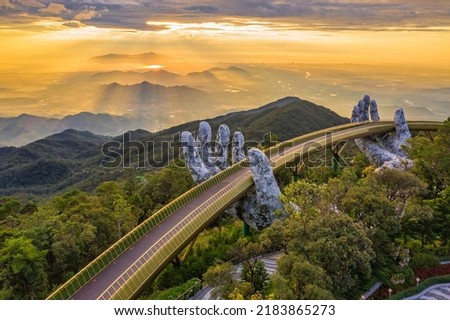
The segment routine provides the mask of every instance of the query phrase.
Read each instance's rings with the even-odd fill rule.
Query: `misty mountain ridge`
[[[349,119],[340,116],[326,107],[317,105],[311,102],[295,97],[286,97],[278,100],[255,109],[234,112],[224,115],[205,120],[211,125],[214,134],[218,127],[222,124],[227,124],[232,132],[239,131],[243,132],[247,140],[257,141],[261,141],[267,133],[271,132],[277,135],[281,141],[287,140],[306,133],[350,122]],[[196,120],[161,131],[153,134],[151,138],[156,139],[163,138],[167,139],[179,132],[186,131],[197,132],[200,120]]]
[[[442,121],[446,114],[439,114],[434,112],[428,108],[424,107],[412,106],[403,107],[405,114],[407,120],[425,119],[429,120]],[[382,119],[390,120],[395,113],[395,111],[400,107],[396,106],[384,106],[379,108],[379,114]]]
[[[104,181],[114,178],[115,174],[109,177],[107,172],[101,172],[98,161],[101,145],[111,138],[94,134],[87,131],[77,131],[73,129],[69,129],[36,141],[22,147],[10,147],[0,148],[0,195],[22,195],[26,196],[51,194],[72,186],[85,180]]]
[[[104,55],[92,57],[90,60],[97,62],[104,63],[140,63],[144,64],[161,63],[161,61],[166,61],[172,59],[170,57],[152,52],[146,52],[148,53],[136,54],[118,54],[112,53]]]
[[[16,115],[18,111],[49,117],[55,114],[76,114],[83,111],[124,115],[123,110],[129,110],[128,116],[149,117],[148,125],[144,129],[155,131],[197,119],[212,117],[233,111],[246,110],[253,106],[260,105],[283,96],[300,96],[315,103],[328,106],[343,116],[347,116],[362,95],[368,94],[377,101],[383,118],[391,118],[390,108],[386,107],[387,116],[383,115],[383,106],[402,106],[410,119],[446,119],[449,113],[448,102],[450,98],[448,78],[444,71],[437,75],[399,68],[380,68],[367,65],[338,64],[322,66],[307,64],[213,64],[198,66],[183,61],[183,57],[171,57],[152,52],[131,55],[110,52],[102,56],[93,57],[91,61],[98,60],[109,62],[103,65],[95,64],[90,71],[74,72],[63,74],[0,74],[0,82],[4,84],[0,93],[0,113],[5,116]],[[155,101],[160,101],[161,105],[148,106],[147,102],[132,96],[126,92],[135,90],[129,87],[122,88],[128,98],[121,100],[124,107],[110,100],[106,106],[103,100],[106,86],[115,83],[123,86],[141,84],[145,82],[170,88],[177,86],[184,86],[202,91],[208,97],[204,100],[199,100],[195,94],[184,95],[182,100],[171,96],[170,92],[149,97]],[[431,111],[424,110],[417,107],[425,107]]]
[[[69,129],[75,129],[81,131],[90,131],[97,134],[115,136],[127,131],[145,127],[146,123],[144,119],[124,117],[101,113],[97,114],[87,112],[83,112],[78,114],[65,116],[61,119],[41,117],[25,114],[16,117],[8,118],[0,118],[0,145],[9,146],[21,146],[50,135],[56,133]]]
[[[223,91],[228,87],[226,86],[233,84],[237,81],[250,81],[252,74],[246,70],[235,66],[225,68],[213,68],[202,71],[188,73],[183,75],[162,69],[158,70],[152,70],[143,72],[133,71],[118,71],[98,72],[89,76],[88,81],[92,81],[101,84],[106,84],[117,83],[123,85],[135,85],[146,81],[155,84],[163,85],[168,87],[175,86],[187,86],[197,89],[208,90]]]
[[[84,190],[92,190],[102,182],[119,178],[128,172],[121,166],[114,168],[104,168],[100,166],[104,158],[101,151],[105,142],[110,141],[123,142],[123,135],[113,138],[96,134],[86,131],[80,131],[69,129],[18,148],[10,147],[0,148],[0,195],[22,194],[26,196],[31,194],[44,196],[73,188]],[[329,109],[295,97],[287,97],[256,109],[231,113],[207,120],[210,124],[215,134],[219,125],[223,123],[227,124],[232,132],[239,130],[243,132],[247,141],[262,141],[267,133],[271,132],[275,134],[282,140],[287,139],[313,131],[349,122],[349,120],[338,115]],[[163,141],[175,141],[180,132],[187,130],[193,132],[197,132],[200,119],[154,133],[140,129],[127,132],[133,141],[141,141],[144,146],[150,141],[154,142],[153,149],[145,150],[150,154],[157,154],[166,159],[171,156],[176,156],[179,149],[176,144],[173,155],[167,154],[161,147]],[[136,156],[129,151],[122,151],[123,159],[128,159],[131,167],[138,167]],[[152,168],[142,167],[147,170]]]
[[[137,114],[150,114],[155,121],[161,121],[170,117],[169,112],[179,112],[179,110],[189,110],[189,107],[195,104],[199,106],[207,103],[209,96],[206,92],[186,86],[180,86],[180,85],[168,87],[157,84],[153,84],[147,81],[144,81],[138,84],[128,85],[122,85],[115,82],[104,86],[96,106],[101,110],[108,110],[108,112],[120,114],[126,113]]]

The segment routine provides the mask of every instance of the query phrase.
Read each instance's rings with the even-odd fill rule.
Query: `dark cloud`
[[[8,9],[10,8],[14,8],[14,4],[13,4],[8,0],[0,0],[0,8]]]
[[[37,8],[42,8],[46,5],[38,1],[32,0],[17,0],[17,3],[26,7]]]
[[[219,9],[217,7],[213,6],[200,5],[198,6],[193,6],[185,7],[185,10],[193,12],[204,13],[211,14],[218,13],[219,11]]]
[[[326,1],[298,0],[294,1],[274,0],[210,0],[194,1],[170,0],[166,1],[156,0],[127,0],[123,1],[113,0],[68,0],[64,1],[46,0],[0,0],[0,8],[7,8],[0,12],[1,17],[10,14],[27,13],[31,15],[54,15],[66,20],[91,20],[91,25],[159,31],[158,27],[145,25],[147,21],[158,21],[172,19],[190,21],[217,21],[218,17],[267,18],[275,20],[286,19],[304,28],[359,29],[384,29],[390,27],[408,27],[412,28],[447,27],[450,23],[450,2],[446,0],[429,1],[425,0],[387,0],[383,1],[367,0],[330,0]]]

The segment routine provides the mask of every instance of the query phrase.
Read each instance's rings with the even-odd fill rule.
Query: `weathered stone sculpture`
[[[351,121],[353,123],[361,122],[360,117],[360,108],[358,104],[356,107],[355,105],[352,112]]]
[[[409,169],[412,167],[412,162],[411,160],[392,153],[387,150],[380,144],[371,140],[370,138],[363,138],[359,139],[355,139],[355,142],[359,148],[371,163],[378,167],[378,169],[387,168],[402,170]]]
[[[409,158],[408,153],[404,149],[405,146],[408,147],[411,145],[407,142],[412,136],[409,130],[405,117],[403,109],[397,109],[394,118],[394,122],[396,129],[394,134],[386,137],[382,142],[384,147],[391,152],[405,158]]]
[[[204,121],[203,121],[199,123],[198,140],[201,144],[206,144],[211,142],[212,135],[212,131],[210,126],[208,122]]]
[[[359,113],[360,121],[369,121],[369,110],[370,100],[370,96],[366,95],[365,95],[362,100],[359,101],[358,105],[359,109]]]
[[[275,211],[283,209],[283,206],[279,199],[281,192],[274,176],[273,171],[268,158],[260,149],[253,148],[248,151],[249,163],[255,185],[256,196],[250,197],[248,202],[244,205],[246,209],[243,214],[243,218],[246,223],[257,229],[262,229],[269,226],[275,219]]]
[[[377,104],[375,100],[371,100],[370,105],[370,113],[371,121],[376,122],[376,121],[380,121],[380,117],[379,117]]]
[[[254,189],[250,191],[246,198],[239,201],[232,206],[228,211],[239,216],[242,220],[255,229],[261,229],[270,225],[275,220],[275,211],[284,208],[278,198],[281,193],[275,178],[269,161],[266,155],[258,149],[251,149],[248,153],[250,167],[255,185]],[[183,151],[183,155],[187,166],[195,182],[199,183],[208,179],[228,167],[228,146],[230,142],[230,131],[227,125],[221,125],[218,129],[215,148],[211,148],[210,144],[212,133],[210,125],[206,122],[201,122],[199,126],[199,132],[196,142],[191,132],[183,132],[181,139]],[[237,163],[245,159],[244,144],[244,137],[241,132],[235,132],[232,141],[232,162]],[[215,162],[210,160],[215,158]],[[211,151],[214,150],[215,154]]]
[[[232,143],[232,163],[234,164],[239,162],[245,159],[245,155],[244,148],[245,140],[243,135],[240,131],[236,131],[233,136]]]
[[[404,149],[403,146],[407,146],[407,140],[411,137],[404,114],[403,109],[399,108],[396,112],[394,117],[394,121],[396,129],[394,134],[383,137],[379,142],[370,137],[355,139],[355,142],[360,150],[361,150],[371,163],[377,166],[379,170],[385,168],[403,170],[412,168],[413,163]],[[380,120],[377,107],[375,100],[370,101],[370,98],[366,99],[367,95],[359,102],[369,100],[370,102],[370,114],[372,121],[378,121]],[[357,110],[353,110],[351,122],[356,122],[363,121],[365,108],[359,109],[359,114],[357,114]]]
[[[211,158],[210,159],[211,151],[211,145],[212,131],[210,126],[208,122],[204,121],[203,121],[199,123],[199,128],[196,141],[197,141],[197,147],[202,160],[205,165],[211,164],[213,162]]]
[[[220,169],[216,165],[216,160],[213,154],[213,150],[214,146],[211,144],[212,132],[211,128],[208,122],[204,121],[199,123],[199,128],[197,138],[197,149],[203,162],[208,170],[210,171],[210,175],[212,176],[220,172]]]
[[[193,178],[196,183],[200,183],[210,178],[212,175],[211,171],[207,168],[200,155],[198,151],[197,145],[192,134],[190,132],[184,131],[181,136],[181,141],[183,157],[190,172]]]
[[[220,170],[225,170],[228,166],[228,148],[230,141],[230,130],[228,126],[224,124],[223,124],[221,125],[220,125],[217,133],[216,144],[216,164]]]

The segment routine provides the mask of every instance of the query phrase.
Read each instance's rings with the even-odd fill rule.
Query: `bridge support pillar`
[[[176,256],[173,262],[174,265],[179,266],[183,264],[186,260],[189,254],[190,254],[197,239],[197,236],[189,245],[184,252],[182,256]]]
[[[300,159],[286,166],[289,168],[292,174],[292,182],[294,182],[300,179],[301,178],[301,174],[303,170],[305,167],[305,163],[307,160]]]
[[[424,131],[428,138],[433,142],[434,142],[434,138],[430,131]]]
[[[339,162],[340,158],[339,154],[333,154],[332,163],[332,167],[334,175],[335,174],[337,174],[339,170]]]
[[[244,221],[243,226],[243,236],[245,237],[249,236],[250,232],[250,226],[246,223]]]
[[[348,141],[340,141],[337,145],[333,146],[330,147],[330,150],[333,156],[332,159],[332,165],[333,173],[336,174],[337,174],[341,165],[341,159],[342,161],[341,153],[345,147],[347,145]]]

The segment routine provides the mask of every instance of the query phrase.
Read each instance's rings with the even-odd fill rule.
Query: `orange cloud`
[[[65,4],[57,3],[50,3],[47,8],[43,8],[39,9],[39,12],[44,13],[48,13],[54,15],[59,15],[63,13],[68,13],[72,12],[63,5]]]
[[[89,20],[102,17],[102,15],[109,12],[110,11],[106,8],[105,8],[99,11],[97,11],[95,6],[84,6],[82,10],[74,17],[74,20]]]

